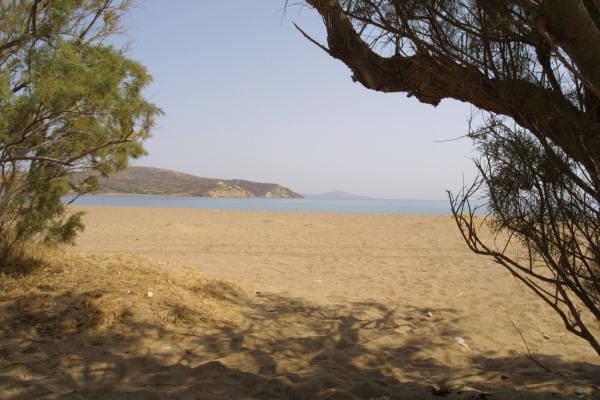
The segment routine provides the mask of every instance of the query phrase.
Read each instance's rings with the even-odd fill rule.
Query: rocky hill
[[[246,197],[301,198],[302,196],[286,188],[276,184],[260,183],[236,179],[232,180],[225,180],[201,177],[169,170],[147,167],[131,167],[110,177],[100,179],[102,187],[96,194],[129,194],[152,195],[181,196],[222,197]]]

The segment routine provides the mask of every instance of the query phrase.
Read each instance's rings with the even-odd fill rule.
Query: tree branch
[[[581,78],[590,90],[600,98],[600,52],[589,49],[600,49],[600,29],[596,24],[581,0],[545,0],[537,2],[525,1],[520,1],[529,16],[534,22],[536,26],[543,30],[553,41],[556,45],[561,47],[576,64],[581,74]]]
[[[347,14],[336,0],[306,0],[323,16],[328,36],[328,54],[344,62],[353,72],[353,79],[367,88],[383,92],[406,92],[409,97],[415,96],[420,102],[437,106],[443,98],[451,98],[470,103],[481,109],[511,117],[520,125],[529,130],[540,139],[549,139],[592,172],[595,187],[600,188],[600,173],[597,169],[596,160],[600,160],[600,135],[582,135],[582,132],[600,132],[600,124],[581,111],[559,91],[544,87],[523,79],[494,79],[485,75],[473,65],[462,65],[449,57],[429,52],[423,41],[412,36],[416,49],[415,54],[410,56],[395,55],[387,58],[375,53],[356,31]],[[599,75],[600,69],[596,68]]]

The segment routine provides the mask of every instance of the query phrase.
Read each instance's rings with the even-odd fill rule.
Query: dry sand
[[[37,391],[25,391],[26,383],[7,385],[8,365],[0,368],[0,399],[42,396],[49,398],[328,399],[435,399],[434,390],[448,390],[447,399],[575,399],[579,398],[600,399],[600,359],[586,342],[566,332],[554,312],[495,263],[469,253],[451,217],[258,212],[177,209],[78,207],[85,212],[86,231],[69,252],[92,254],[129,253],[149,258],[157,265],[187,264],[210,278],[228,279],[237,283],[246,293],[235,305],[239,317],[234,324],[217,329],[197,329],[177,338],[158,321],[152,323],[143,339],[103,340],[100,351],[53,341],[57,354],[79,357],[76,370],[61,364],[37,379]],[[527,347],[548,372],[530,359]],[[163,295],[160,291],[153,294],[156,301]],[[467,346],[460,345],[455,338],[462,338]]]

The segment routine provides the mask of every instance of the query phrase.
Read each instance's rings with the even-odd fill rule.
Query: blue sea
[[[302,212],[323,212],[373,214],[432,215],[451,215],[449,200],[396,200],[362,199],[358,200],[350,199],[318,199],[304,198],[300,199],[278,198],[226,198],[202,197],[136,196],[84,195],[75,200],[73,204],[80,205],[124,207],[159,207],[250,211],[279,211]]]

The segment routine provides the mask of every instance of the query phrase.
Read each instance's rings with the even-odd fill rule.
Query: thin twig
[[[528,358],[532,360],[535,363],[542,368],[547,372],[553,372],[537,360],[534,358],[526,341],[521,331],[516,325],[510,317],[510,316],[507,310],[506,313],[509,320],[515,329],[519,334],[527,350],[528,356]]]

